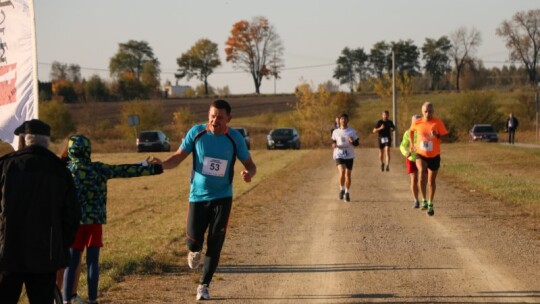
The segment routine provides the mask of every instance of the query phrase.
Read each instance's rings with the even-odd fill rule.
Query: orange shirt
[[[440,154],[440,139],[432,135],[433,130],[434,131],[441,136],[448,134],[448,132],[443,122],[439,119],[435,117],[428,121],[426,121],[423,117],[415,120],[411,125],[410,130],[417,133],[416,140],[414,144],[415,146],[416,153],[428,158],[433,158]]]

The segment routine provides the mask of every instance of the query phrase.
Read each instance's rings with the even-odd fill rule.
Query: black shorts
[[[337,158],[336,161],[336,165],[345,165],[345,166],[348,170],[352,170],[354,161],[354,159],[347,159]]]
[[[438,170],[440,167],[440,163],[441,159],[439,154],[435,157],[431,158],[425,157],[421,155],[417,154],[417,157],[423,161],[425,161],[429,170],[434,171]]]
[[[384,143],[381,141],[383,141],[382,138],[378,138],[379,145],[379,149],[384,149],[386,147],[391,147],[392,139],[391,137],[386,137],[386,138],[388,141]]]

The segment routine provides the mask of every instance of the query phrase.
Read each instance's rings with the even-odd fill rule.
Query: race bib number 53
[[[215,158],[208,157],[204,157],[203,162],[202,173],[206,175],[216,176],[221,177],[225,176],[226,171],[228,162],[228,160],[219,159]]]

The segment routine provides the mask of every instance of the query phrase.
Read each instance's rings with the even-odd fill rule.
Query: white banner
[[[17,139],[12,132],[26,120],[38,117],[37,97],[37,67],[35,35],[34,10],[32,0],[0,0],[0,139],[11,144],[15,148]]]

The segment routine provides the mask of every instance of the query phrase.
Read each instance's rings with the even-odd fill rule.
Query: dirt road
[[[235,203],[243,208],[242,217],[233,215],[220,266],[210,289],[212,300],[225,303],[518,303],[540,303],[540,240],[538,233],[521,225],[520,218],[497,202],[452,186],[440,177],[435,202],[435,217],[429,217],[422,211],[413,208],[402,158],[395,155],[390,172],[380,172],[376,149],[361,149],[355,163],[350,204],[338,200],[337,171],[328,151],[316,151],[241,197]],[[187,269],[184,257],[179,257],[179,268],[165,275],[131,277],[103,296],[101,303],[194,303],[198,273]]]

